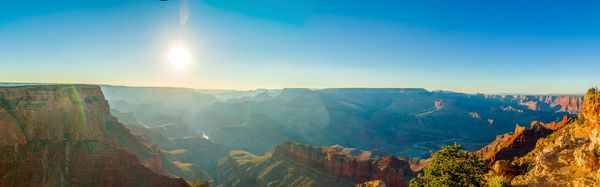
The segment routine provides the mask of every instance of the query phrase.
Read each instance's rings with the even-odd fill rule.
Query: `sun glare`
[[[167,57],[167,61],[170,67],[176,70],[183,70],[191,64],[192,62],[191,54],[189,50],[185,45],[181,44],[178,44],[171,46],[168,52]]]

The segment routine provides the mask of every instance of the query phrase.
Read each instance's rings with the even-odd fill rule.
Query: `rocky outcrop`
[[[154,172],[161,170],[160,158],[153,154],[153,148],[146,146],[138,140],[110,114],[109,107],[101,91],[100,87],[88,85],[44,85],[40,86],[6,87],[0,88],[0,186],[187,186],[185,181],[160,175]]]
[[[274,184],[282,185],[337,186],[347,186],[374,180],[381,180],[388,186],[407,186],[407,182],[415,176],[408,161],[394,156],[374,157],[365,155],[370,155],[359,150],[360,154],[351,154],[343,152],[338,146],[326,147],[313,147],[308,145],[291,142],[287,142],[275,147],[273,151],[269,152],[263,156],[257,156],[241,151],[231,151],[229,156],[220,160],[218,169],[219,179],[223,186],[266,186]]]
[[[600,135],[597,121],[600,117],[600,93],[595,89],[590,89],[586,95],[582,113],[578,120],[573,121],[564,128],[560,129],[547,138],[543,139],[534,150],[518,160],[522,163],[526,161],[531,168],[523,174],[515,177],[512,181],[512,185],[555,186],[600,186],[600,164],[598,160],[600,148]]]
[[[585,120],[585,126],[595,129],[600,129],[600,93],[597,89],[593,88],[595,89],[590,89],[587,93],[585,97],[585,103],[584,105],[582,114]]]
[[[587,139],[576,139],[567,134],[558,138],[551,144],[543,149],[542,152],[535,157],[534,167],[529,171],[523,175],[516,176],[511,183],[514,185],[528,185],[551,186],[600,186],[600,178],[599,164],[597,158],[594,153],[598,148],[598,144],[592,142]]]
[[[493,142],[476,152],[481,158],[492,164],[497,160],[503,160],[512,161],[513,158],[520,157],[525,155],[535,148],[537,141],[541,138],[547,137],[549,135],[554,131],[568,123],[571,120],[566,115],[560,122],[544,123],[536,121],[532,122],[529,128],[518,125],[516,125],[514,132],[501,135],[498,135]]]

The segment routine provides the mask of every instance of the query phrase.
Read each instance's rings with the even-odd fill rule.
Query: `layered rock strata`
[[[104,98],[100,87],[89,85],[42,85],[38,86],[6,87],[0,88],[0,186],[188,186],[184,180],[172,178],[155,173],[161,169],[160,159],[158,155],[153,154],[152,148],[146,147],[140,142],[110,114],[108,103]]]

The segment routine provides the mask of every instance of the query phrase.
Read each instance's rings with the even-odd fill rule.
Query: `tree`
[[[474,187],[482,186],[485,182],[485,178],[484,174],[486,173],[487,169],[484,161],[479,159],[478,156],[466,151],[462,150],[461,145],[457,144],[451,146],[444,146],[437,152],[433,154],[433,158],[429,164],[424,170],[424,174],[410,181],[410,187],[442,187],[446,186],[451,187],[463,186]]]

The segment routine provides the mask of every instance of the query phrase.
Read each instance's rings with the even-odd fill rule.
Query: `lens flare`
[[[188,3],[187,0],[183,0],[180,7],[180,25],[182,26],[186,26],[187,24],[188,19],[189,15]]]

